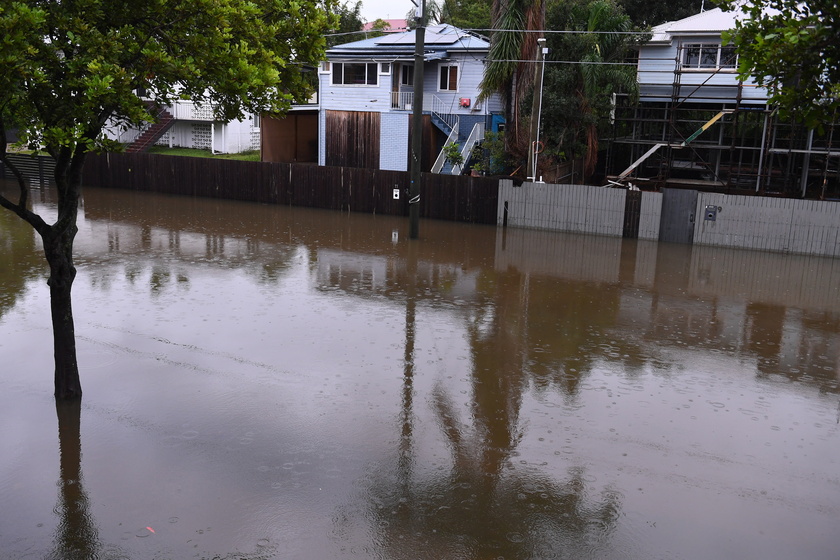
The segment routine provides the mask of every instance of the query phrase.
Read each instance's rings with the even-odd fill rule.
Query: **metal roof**
[[[650,42],[670,42],[671,37],[678,35],[693,35],[714,34],[718,35],[722,32],[734,28],[736,19],[744,15],[739,11],[724,12],[719,8],[714,8],[686,18],[661,24],[652,28],[652,37]]]
[[[416,38],[415,29],[401,33],[394,33],[335,46],[327,50],[327,58],[403,58],[413,55]],[[425,59],[430,60],[444,58],[451,52],[473,52],[484,54],[489,50],[489,41],[447,24],[431,25],[426,28],[424,42]]]

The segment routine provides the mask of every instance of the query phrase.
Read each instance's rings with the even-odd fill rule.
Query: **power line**
[[[583,61],[567,61],[545,60],[545,64],[576,64],[599,65],[631,66],[636,67],[638,63],[628,62],[605,62]],[[485,61],[490,62],[530,63],[536,63],[540,61],[525,59],[520,60],[516,59],[496,59],[486,58]],[[673,73],[672,69],[669,73]]]
[[[469,32],[487,32],[492,33],[496,32],[507,33],[525,33],[552,34],[559,35],[568,34],[573,35],[577,34],[584,35],[597,35],[601,34],[608,35],[634,35],[639,36],[652,35],[653,31],[600,31],[578,30],[535,30],[513,29],[493,29],[471,28],[460,29]],[[377,29],[371,29],[367,30],[362,30],[338,33],[325,34],[324,37],[334,37],[358,34],[363,34],[379,32],[383,32],[383,30]],[[411,31],[407,28],[388,28],[388,32],[402,31],[400,30]]]
[[[652,35],[653,31],[599,31],[577,30],[536,30],[514,29],[484,29],[468,28],[463,31],[489,32],[492,33],[496,32],[513,33],[528,33],[551,34],[596,34],[619,35]]]

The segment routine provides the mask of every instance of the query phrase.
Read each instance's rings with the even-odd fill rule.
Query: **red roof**
[[[386,22],[389,26],[382,30],[384,32],[403,32],[408,29],[407,20],[405,19],[383,19],[382,21]],[[372,30],[374,22],[366,22],[363,28],[363,31],[368,31]]]

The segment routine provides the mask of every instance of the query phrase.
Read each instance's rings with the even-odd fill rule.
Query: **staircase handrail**
[[[453,166],[450,174],[457,175],[461,174],[462,170],[468,163],[471,157],[474,146],[480,141],[484,139],[484,123],[478,123],[475,124],[463,146],[461,151],[462,159],[462,164]]]
[[[459,121],[459,116],[451,110],[455,100],[447,106],[447,105],[442,99],[433,94],[432,98],[431,113],[436,116],[450,128],[454,128]]]
[[[434,162],[431,171],[433,173],[440,173],[446,160],[445,150],[443,148]],[[457,141],[459,124],[457,120],[456,120],[453,127],[444,144],[444,147],[452,142]]]

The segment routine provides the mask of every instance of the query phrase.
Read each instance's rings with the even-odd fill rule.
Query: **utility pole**
[[[415,29],[415,45],[413,87],[411,155],[410,168],[409,219],[410,224],[409,235],[410,240],[419,238],[420,194],[422,155],[422,134],[423,82],[424,52],[425,48],[426,4],[425,0],[421,0],[416,12],[417,22]]]

